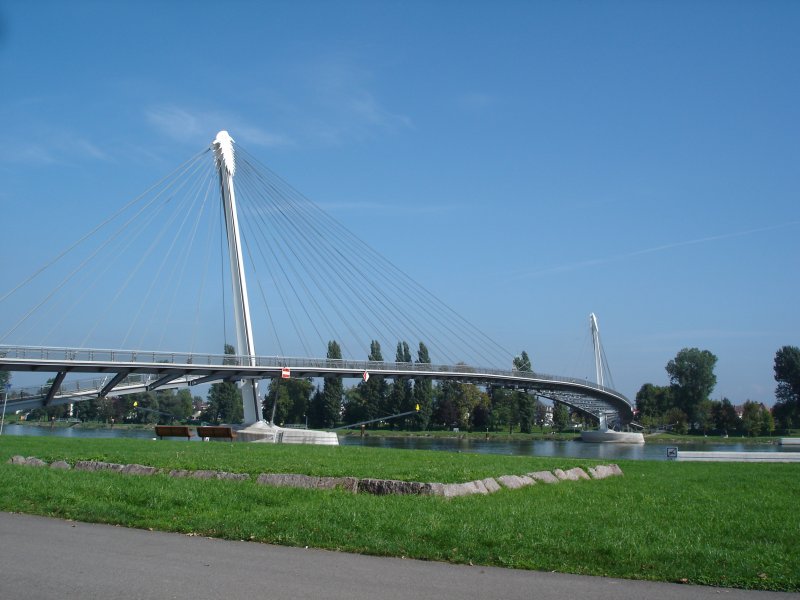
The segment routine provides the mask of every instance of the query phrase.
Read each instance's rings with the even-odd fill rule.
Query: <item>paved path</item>
[[[799,599],[800,595],[758,592],[523,571],[367,556],[242,542],[233,542],[0,512],[0,598],[26,600],[200,599],[251,600],[255,598],[377,600],[432,598],[437,600],[504,599],[564,600],[581,599],[604,600],[743,599]]]

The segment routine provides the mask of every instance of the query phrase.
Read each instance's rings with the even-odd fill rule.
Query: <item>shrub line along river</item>
[[[537,439],[525,440],[485,440],[473,437],[407,436],[402,437],[378,436],[339,435],[340,445],[413,450],[428,450],[473,453],[547,457],[562,457],[607,460],[666,460],[666,448],[674,444],[670,442],[637,444],[589,443],[578,441],[546,440]],[[154,431],[147,429],[109,428],[97,429],[87,429],[71,427],[58,427],[6,424],[2,435],[23,435],[83,438],[127,438],[154,439]],[[734,443],[730,441],[717,444],[707,441],[703,443],[680,443],[680,450],[717,451],[782,451],[783,447],[774,444]]]

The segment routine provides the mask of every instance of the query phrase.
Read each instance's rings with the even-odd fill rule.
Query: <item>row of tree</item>
[[[380,376],[373,376],[346,390],[340,377],[325,377],[320,389],[308,378],[272,379],[263,402],[263,416],[267,420],[285,424],[302,424],[316,428],[329,428],[342,424],[354,424],[409,412],[402,420],[387,420],[388,426],[419,430],[456,427],[464,429],[518,429],[528,433],[536,426],[545,426],[548,410],[535,396],[524,391],[446,381],[434,382],[428,378],[401,378],[390,381]],[[800,347],[784,346],[776,352],[774,366],[777,402],[771,411],[759,403],[748,400],[738,411],[728,399],[712,400],[710,396],[716,384],[715,368],[718,358],[707,350],[684,348],[665,367],[670,380],[666,387],[645,383],[636,395],[637,419],[646,426],[668,426],[680,432],[687,431],[768,435],[774,431],[800,427]],[[72,416],[84,420],[150,423],[164,423],[187,420],[196,412],[203,401],[185,390],[166,390],[84,401],[74,405]],[[240,423],[243,419],[241,395],[235,383],[219,382],[210,387],[201,419],[210,422]],[[424,343],[420,343],[414,361],[408,343],[398,342],[394,360],[405,363],[430,364],[429,352]],[[564,429],[578,416],[564,405],[555,402],[552,413],[552,426],[558,430]],[[33,410],[31,419],[68,417],[66,405]],[[532,364],[525,351],[513,361],[513,370],[532,373]],[[384,361],[379,341],[372,341],[368,361]],[[328,359],[342,359],[341,349],[337,341],[329,341],[327,351]],[[0,387],[11,381],[8,372],[0,371]],[[226,344],[225,352],[233,355],[234,349]]]
[[[319,389],[309,378],[271,379],[263,404],[263,418],[279,424],[300,424],[315,428],[325,428],[369,422],[372,427],[377,426],[383,418],[406,413],[401,419],[386,419],[386,424],[393,428],[424,430],[436,428],[482,429],[518,428],[529,433],[535,425],[544,425],[546,418],[546,408],[533,394],[500,388],[485,388],[470,384],[442,380],[434,385],[430,378],[398,378],[391,381],[382,376],[374,375],[346,390],[341,377],[325,377]],[[241,420],[241,398],[235,384],[222,382],[211,386],[208,405],[204,415],[208,420],[222,422],[237,422]],[[403,363],[430,364],[429,351],[424,343],[419,344],[414,361],[408,342],[398,342],[394,361]],[[522,372],[532,372],[532,364],[525,351],[513,360],[513,369]],[[380,343],[372,340],[368,361],[384,362]],[[342,359],[341,350],[336,341],[329,341],[326,358]],[[570,412],[564,407],[558,410],[559,424],[566,428]]]
[[[739,412],[727,398],[712,400],[710,396],[717,382],[714,371],[718,358],[709,351],[696,348],[684,348],[665,366],[669,377],[669,385],[659,386],[649,383],[643,385],[636,396],[637,415],[640,422],[648,426],[669,426],[680,432],[695,431],[705,433],[712,431],[723,434],[740,433],[747,435],[769,435],[776,430],[786,430],[800,426],[800,349],[793,346],[784,346],[776,352],[774,367],[775,378],[778,383],[776,391],[777,402],[771,411],[762,404],[749,400],[744,403]]]

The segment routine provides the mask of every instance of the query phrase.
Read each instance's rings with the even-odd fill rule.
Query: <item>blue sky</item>
[[[4,229],[3,276],[14,283],[208,143],[220,128],[438,296],[511,351],[527,350],[538,371],[592,378],[587,314],[597,313],[616,387],[632,398],[643,383],[666,384],[665,364],[683,347],[706,348],[718,356],[716,399],[774,401],[773,358],[779,346],[799,344],[800,182],[800,4],[791,2],[154,2],[0,2],[0,168]]]

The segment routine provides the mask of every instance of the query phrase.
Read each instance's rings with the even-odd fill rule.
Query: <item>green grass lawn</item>
[[[92,459],[169,468],[211,469],[242,473],[282,472],[314,475],[376,477],[423,481],[453,482],[546,469],[590,466],[595,461],[344,447],[326,447],[107,439],[77,439],[3,436],[0,440],[0,510],[21,512],[234,539],[334,549],[371,554],[586,574],[789,591],[800,591],[800,521],[796,518],[800,465],[621,461],[626,476],[599,481],[538,485],[491,495],[457,498],[354,495],[340,490],[324,491],[263,487],[253,482],[207,481],[40,469],[4,464],[12,454],[32,455],[50,461]]]

